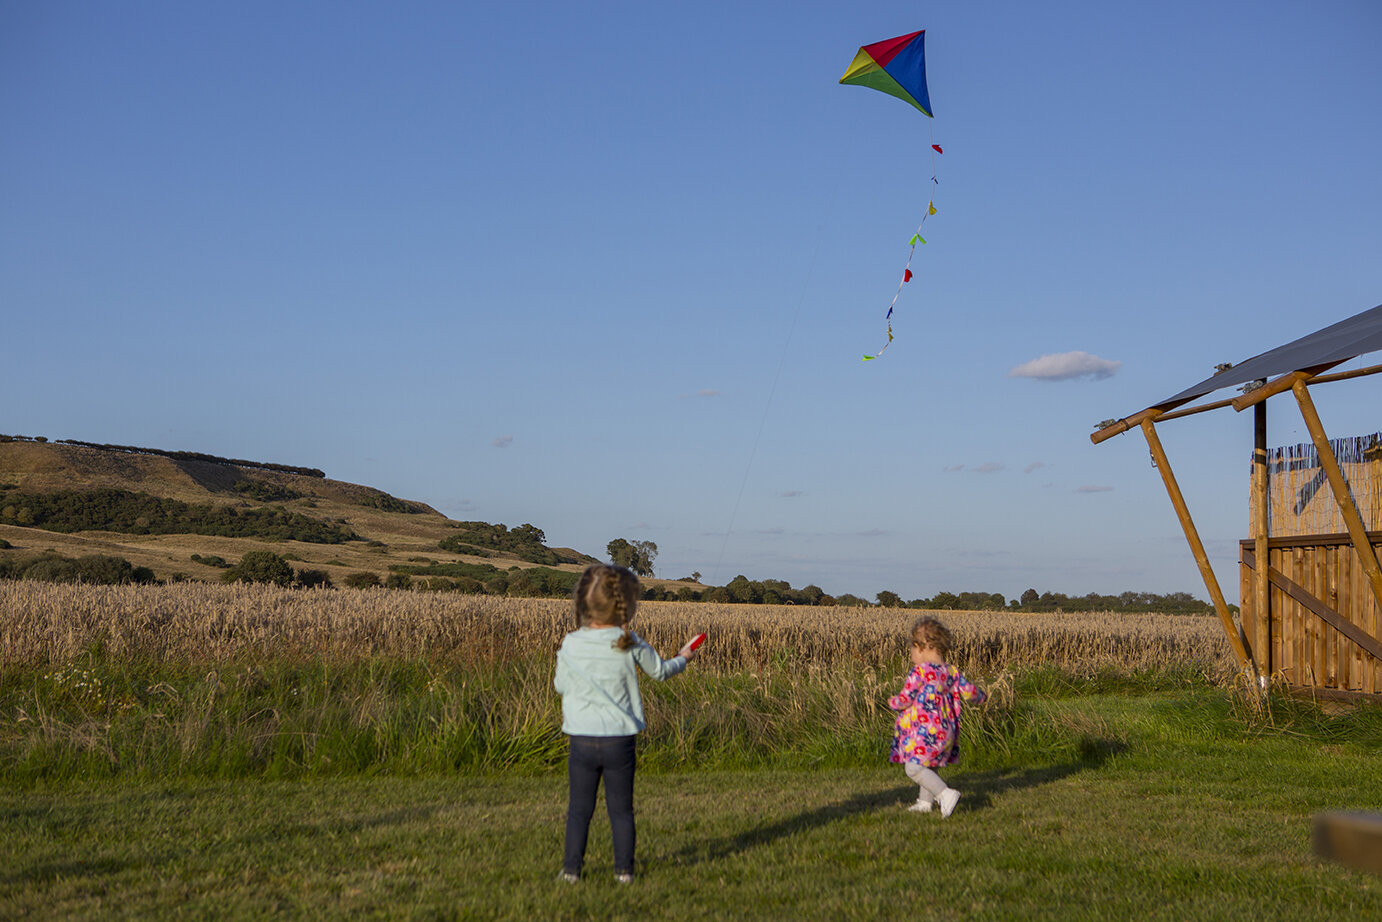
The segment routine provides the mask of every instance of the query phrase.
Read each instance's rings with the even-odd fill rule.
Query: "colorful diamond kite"
[[[925,29],[913,33],[862,46],[839,83],[869,87],[896,97],[910,104],[929,117],[933,116],[926,82],[924,45]]]

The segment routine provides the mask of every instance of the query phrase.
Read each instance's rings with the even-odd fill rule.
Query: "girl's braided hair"
[[[623,633],[614,646],[625,652],[635,645],[635,639],[627,625],[634,615],[640,590],[639,578],[627,568],[605,564],[591,564],[582,574],[573,592],[574,612],[576,627],[580,628],[595,623],[623,627]]]

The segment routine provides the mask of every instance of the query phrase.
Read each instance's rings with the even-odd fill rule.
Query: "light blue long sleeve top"
[[[633,633],[635,644],[625,652],[615,646],[623,631],[617,627],[579,629],[567,635],[558,651],[554,687],[562,697],[563,719],[562,729],[566,734],[584,736],[627,736],[641,732],[645,724],[637,673],[638,668],[655,680],[664,680],[683,671],[688,661],[680,655],[664,660],[644,641]]]

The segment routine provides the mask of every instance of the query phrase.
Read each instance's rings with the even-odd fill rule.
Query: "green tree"
[[[653,563],[658,553],[657,545],[651,541],[634,541],[633,545],[637,554],[635,562],[631,569],[640,576],[650,577],[654,575]]]
[[[658,553],[657,545],[651,541],[630,541],[620,538],[616,538],[608,543],[606,550],[612,563],[629,569],[640,576],[650,577],[654,575],[653,563]]]
[[[879,607],[889,608],[904,607],[903,601],[897,593],[887,590],[879,592],[876,596]]]
[[[617,566],[623,566],[631,569],[635,551],[632,544],[625,539],[617,538],[609,542],[606,549],[611,563]]]

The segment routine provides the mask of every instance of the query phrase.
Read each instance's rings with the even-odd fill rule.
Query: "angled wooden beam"
[[[1364,368],[1330,374],[1321,374],[1316,376],[1311,383],[1322,383],[1348,379],[1382,373],[1382,365],[1372,365]]]
[[[1305,381],[1300,379],[1292,387],[1303,417],[1314,443],[1321,466],[1324,470],[1353,546],[1369,582],[1378,605],[1382,608],[1382,572],[1376,553],[1368,539],[1366,529],[1347,481],[1329,442]]]
[[[1198,406],[1166,412],[1156,418],[1156,422],[1164,422],[1218,409],[1225,407],[1232,406],[1234,400],[1230,398]]]
[[[1172,470],[1151,418],[1143,418],[1140,424],[1166,489],[1201,573],[1203,579],[1240,666],[1251,666],[1256,672],[1256,666],[1248,652],[1232,617],[1199,535]]]
[[[1236,411],[1240,412],[1266,400],[1273,396],[1293,389],[1296,384],[1303,381],[1309,381],[1318,375],[1340,363],[1336,361],[1306,368],[1283,375],[1232,400],[1231,404]]]
[[[1153,420],[1160,416],[1163,411],[1153,408],[1148,408],[1111,424],[1092,433],[1090,437],[1092,443],[1099,444],[1140,424],[1146,420]]]

